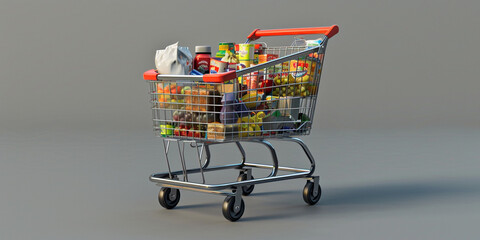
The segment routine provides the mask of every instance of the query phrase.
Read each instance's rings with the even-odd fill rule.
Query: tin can
[[[250,44],[246,43],[247,44],[239,44],[239,60],[240,64],[247,68],[251,66],[252,63],[253,65],[254,55],[254,44]]]

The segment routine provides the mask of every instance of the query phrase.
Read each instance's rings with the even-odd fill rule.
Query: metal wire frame
[[[300,47],[270,47],[266,49],[267,53],[276,54],[280,58],[255,66],[237,71],[238,78],[226,83],[206,83],[196,76],[160,76],[161,80],[149,82],[152,107],[153,128],[157,136],[187,140],[206,141],[219,141],[276,138],[309,134],[312,126],[326,43],[326,40],[323,45],[312,49],[307,49]],[[308,81],[302,81],[301,77],[297,77],[303,71],[300,66],[302,62],[311,64],[306,73]],[[267,115],[259,124],[257,114],[264,115],[268,111],[275,114],[273,118]],[[226,93],[234,96],[230,102],[222,101]],[[211,126],[220,128],[219,133],[214,134],[207,128]],[[276,81],[271,85],[259,85],[263,82]],[[225,115],[233,118],[225,123]],[[222,108],[232,110],[222,112]],[[311,89],[306,91],[306,85]],[[211,124],[220,122],[224,124]],[[271,96],[266,98],[267,93]]]

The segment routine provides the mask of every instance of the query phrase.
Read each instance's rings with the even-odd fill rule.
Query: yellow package
[[[293,76],[296,80],[297,83],[304,82],[309,82],[310,80],[310,75],[311,77],[314,73],[315,67],[316,67],[316,63],[309,60],[291,60],[290,63],[290,71]]]

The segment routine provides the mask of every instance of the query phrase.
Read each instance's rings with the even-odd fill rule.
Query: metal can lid
[[[198,53],[211,53],[211,47],[209,46],[196,46],[195,48],[195,52]]]

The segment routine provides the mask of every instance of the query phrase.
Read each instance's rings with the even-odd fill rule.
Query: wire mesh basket
[[[221,141],[237,141],[243,139],[281,137],[286,136],[309,135],[312,124],[326,45],[326,41],[319,46],[311,48],[294,46],[270,47],[265,48],[265,55],[274,59],[251,67],[222,74],[216,74],[211,78],[205,76],[158,75],[156,79],[149,81],[153,117],[154,129],[157,136],[163,137],[196,140]]]

